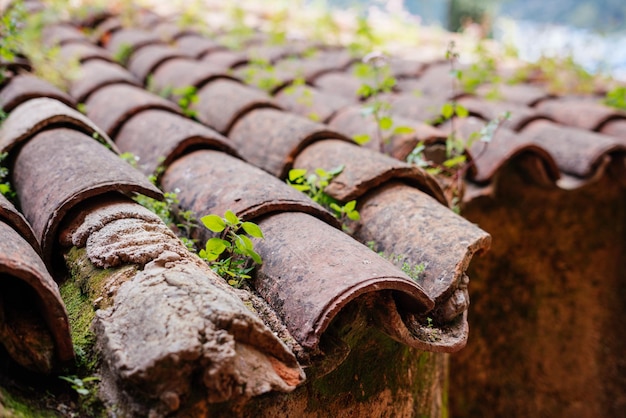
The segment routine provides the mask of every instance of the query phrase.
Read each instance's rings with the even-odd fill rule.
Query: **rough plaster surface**
[[[111,267],[131,263],[143,266],[133,278],[120,286],[109,309],[97,310],[94,324],[98,345],[113,380],[119,381],[121,387],[148,400],[153,413],[164,414],[178,409],[192,390],[197,391],[198,384],[205,387],[204,397],[209,402],[221,402],[238,398],[244,399],[274,390],[287,392],[303,381],[304,375],[294,356],[280,340],[245,306],[233,290],[201,260],[187,250],[174,234],[156,217],[135,203],[113,203],[91,206],[88,215],[77,216],[65,233],[64,239],[78,246],[85,245],[91,262],[98,267]],[[107,382],[107,387],[117,386]]]

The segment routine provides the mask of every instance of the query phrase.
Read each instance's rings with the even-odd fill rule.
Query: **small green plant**
[[[467,93],[474,93],[480,84],[494,83],[494,88],[488,93],[487,98],[494,100],[498,99],[499,95],[496,84],[500,82],[500,78],[497,71],[497,64],[495,55],[490,52],[483,42],[479,42],[476,47],[474,52],[476,56],[474,62],[463,72],[459,71],[458,78],[461,83],[463,91]]]
[[[204,226],[212,232],[220,234],[220,237],[214,237],[207,240],[205,248],[200,250],[199,256],[208,262],[211,268],[219,275],[225,278],[232,287],[241,288],[245,281],[251,278],[250,273],[256,265],[263,264],[260,256],[254,249],[254,245],[250,237],[261,239],[265,237],[257,224],[242,220],[228,209],[223,216],[213,214],[204,216],[200,220]]]
[[[391,75],[386,56],[380,53],[372,53],[364,57],[362,62],[355,67],[355,75],[364,81],[356,94],[369,101],[362,107],[361,112],[364,116],[372,116],[376,124],[376,133],[380,146],[380,151],[384,152],[385,145],[389,143],[393,135],[409,134],[413,132],[413,128],[406,126],[396,126],[393,118],[391,114],[391,106],[389,102],[382,99],[382,95],[391,92],[396,83],[396,79]],[[372,139],[369,134],[357,134],[352,138],[357,144],[362,145],[368,142]]]
[[[252,58],[243,72],[243,77],[245,82],[255,86],[271,94],[282,82],[276,76],[276,69],[268,60],[261,58]]]
[[[9,169],[4,165],[8,154],[5,152],[0,153],[0,191],[7,199],[11,200],[15,199],[16,195],[14,191],[11,186],[10,182],[8,181],[9,173]]]
[[[334,215],[341,221],[345,230],[350,233],[349,221],[359,221],[360,215],[356,208],[357,204],[356,199],[343,204],[326,193],[325,190],[332,180],[343,171],[344,167],[343,165],[327,171],[318,167],[313,173],[308,173],[306,169],[293,169],[289,171],[287,183],[296,189],[308,195],[314,201],[331,210]]]
[[[113,55],[113,59],[117,62],[123,65],[126,65],[133,51],[132,45],[126,43],[122,43],[118,48],[116,52]]]
[[[426,269],[426,263],[422,262],[417,264],[412,264],[407,261],[405,256],[401,255],[392,254],[388,254],[382,251],[376,251],[376,241],[370,241],[366,243],[369,249],[378,253],[378,255],[390,261],[390,262],[398,267],[406,274],[415,281],[419,281],[423,279],[423,275]]]
[[[517,71],[507,82],[513,84],[526,81],[529,79],[545,83],[548,91],[554,94],[588,94],[593,93],[595,86],[595,78],[579,64],[574,59],[571,54],[564,57],[556,57],[542,56],[538,61],[528,64]]]
[[[89,383],[99,381],[100,379],[99,377],[93,376],[82,378],[81,378],[74,375],[70,376],[59,376],[59,378],[69,383],[70,383],[72,389],[82,396],[90,395],[90,392],[93,388],[90,387]]]
[[[177,102],[183,113],[185,115],[191,118],[195,118],[197,114],[196,110],[192,109],[193,105],[198,102],[199,98],[197,92],[197,88],[194,86],[186,86],[174,89],[173,88],[172,93],[179,98]]]
[[[621,86],[613,89],[607,93],[604,102],[606,105],[622,110],[626,111],[626,87]]]
[[[376,34],[374,29],[370,24],[366,16],[362,15],[357,17],[356,23],[357,25],[352,41],[348,46],[349,50],[354,56],[359,57],[365,56],[381,45],[381,40]]]
[[[310,108],[313,106],[313,93],[311,89],[307,86],[304,77],[301,76],[294,79],[290,85],[283,89],[283,92],[288,95],[296,95],[299,90],[299,94],[296,100],[298,103]],[[308,118],[314,121],[320,121],[320,118],[318,114],[314,112],[307,113]]]

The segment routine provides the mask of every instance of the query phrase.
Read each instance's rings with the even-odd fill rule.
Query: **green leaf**
[[[306,175],[307,171],[306,169],[291,169],[289,172],[288,177],[290,181],[295,181],[296,179],[304,177]]]
[[[354,200],[347,202],[344,206],[344,210],[347,212],[354,211],[356,207],[357,201],[355,200]]]
[[[306,192],[312,189],[311,188],[311,187],[307,185],[295,184],[292,183],[291,186],[297,190],[302,192]]]
[[[338,213],[342,213],[342,207],[341,207],[336,203],[332,202],[334,203],[330,203],[329,208]]]
[[[415,129],[411,127],[407,126],[398,126],[394,128],[393,133],[393,134],[398,135],[400,135],[411,134],[415,132]]]
[[[263,262],[261,256],[253,250],[249,250],[247,254],[248,255],[249,255],[256,264],[262,264]]]
[[[446,103],[441,107],[441,112],[442,116],[446,119],[450,119],[454,114],[454,107],[452,103]]]
[[[362,97],[367,98],[373,95],[375,91],[372,87],[366,84],[362,84],[357,91],[357,95]]]
[[[361,220],[360,219],[360,214],[358,211],[354,210],[355,211],[348,211],[347,213],[347,217],[352,220],[355,221]]]
[[[330,170],[329,173],[333,178],[340,174],[344,170],[345,166],[346,165],[340,165]]]
[[[370,141],[371,140],[370,135],[366,134],[358,134],[352,136],[353,141],[359,145],[363,145]]]
[[[230,247],[230,243],[227,241],[219,238],[210,238],[207,242],[205,246],[205,251],[211,254],[220,255],[225,249]]]
[[[200,219],[204,226],[208,229],[212,231],[217,233],[222,232],[226,228],[226,224],[221,217],[217,215],[212,214],[204,216]]]
[[[321,179],[329,177],[329,174],[325,170],[321,168],[317,168],[316,170],[315,168],[315,172]]]
[[[251,236],[257,238],[264,238],[264,236],[260,228],[257,224],[250,222],[242,222],[242,227],[246,233],[247,233]]]
[[[466,162],[466,156],[464,155],[460,155],[455,157],[454,157],[445,161],[444,161],[443,165],[448,168],[452,168],[462,164]]]
[[[455,112],[458,117],[461,118],[465,118],[469,116],[469,112],[468,109],[461,105],[457,103],[456,106]]]
[[[379,127],[383,130],[387,130],[392,128],[393,124],[393,120],[391,117],[385,116],[379,120]]]
[[[225,213],[224,218],[229,225],[234,226],[238,225],[240,221],[240,220],[232,211],[228,210]]]

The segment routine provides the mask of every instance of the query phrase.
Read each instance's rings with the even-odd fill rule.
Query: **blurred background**
[[[559,57],[571,57],[590,72],[610,75],[626,81],[626,0],[560,0],[556,1],[542,0],[311,0],[310,3],[320,3],[333,8],[356,8],[366,12],[381,10],[414,18],[424,26],[440,26],[451,31],[470,31],[480,36],[495,39],[517,50],[520,58],[534,62],[542,56]]]

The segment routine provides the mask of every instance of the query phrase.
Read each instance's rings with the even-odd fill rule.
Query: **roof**
[[[429,124],[451,97],[467,108],[472,117],[455,121],[459,134],[468,136],[507,110],[514,116],[497,129],[489,146],[477,143],[467,150],[472,166],[465,175],[466,206],[493,194],[503,173],[522,162],[526,174],[543,187],[569,190],[582,188],[614,172],[623,186],[626,114],[587,98],[555,97],[540,85],[527,83],[500,89],[498,100],[487,100],[488,87],[479,88],[475,94],[450,95],[448,65],[435,61],[390,60],[390,69],[399,81],[385,97],[396,122],[413,130],[360,146],[351,139],[361,133],[376,139],[377,120],[365,114],[354,65],[359,61],[348,49],[302,41],[275,46],[260,31],[247,39],[243,50],[230,50],[205,33],[172,25],[174,19],[147,12],[126,28],[118,16],[101,17],[88,37],[78,21],[46,28],[47,41],[59,45],[61,58],[78,61],[80,73],[65,92],[27,73],[13,72],[0,91],[0,106],[10,113],[0,132],[1,149],[7,153],[19,212],[7,201],[4,232],[34,253],[31,272],[14,272],[9,257],[2,261],[11,274],[34,289],[43,304],[41,334],[51,333],[55,347],[47,363],[20,358],[8,347],[16,362],[47,373],[73,357],[64,304],[53,281],[63,282],[63,255],[69,246],[85,247],[90,262],[101,268],[139,265],[134,278],[107,296],[112,304],[100,310],[95,320],[100,348],[113,376],[151,400],[159,399],[173,411],[180,405],[162,400],[187,396],[194,372],[234,374],[233,369],[214,371],[198,359],[206,357],[214,362],[244,354],[233,352],[216,357],[182,324],[186,316],[209,339],[222,335],[251,346],[276,361],[248,379],[247,397],[273,391],[291,391],[305,380],[304,368],[310,366],[331,323],[352,303],[373,295],[372,325],[406,346],[433,352],[457,352],[468,342],[468,268],[475,255],[489,250],[490,235],[449,208],[446,185],[405,159],[420,143],[437,153],[453,126]],[[279,319],[272,322],[245,303],[250,298],[224,284],[202,261],[176,243],[162,222],[125,197],[138,193],[160,199],[163,193],[176,193],[180,208],[201,215],[231,211],[244,220],[258,223],[266,236],[256,246],[264,261],[255,274],[250,292]],[[329,170],[344,166],[325,191],[342,204],[356,198],[361,218],[347,234],[328,210],[284,182],[292,168]],[[206,390],[216,403],[238,396],[205,377]],[[180,370],[167,385],[154,364],[165,364],[182,357]],[[402,263],[427,267],[417,281],[401,269]],[[138,157],[137,170],[115,155],[127,151]],[[400,268],[367,248],[372,241],[375,249],[399,261]],[[180,106],[188,87],[195,88],[192,104]],[[197,229],[192,236],[203,242],[212,237],[208,230]],[[174,318],[170,328],[160,331],[162,318]],[[161,167],[156,187],[147,179]],[[167,312],[149,308],[157,299]],[[143,350],[142,341],[153,341],[150,351]],[[184,316],[180,311],[187,304],[195,307]],[[207,308],[207,300],[217,301],[219,308]],[[339,368],[340,358],[329,367]]]

